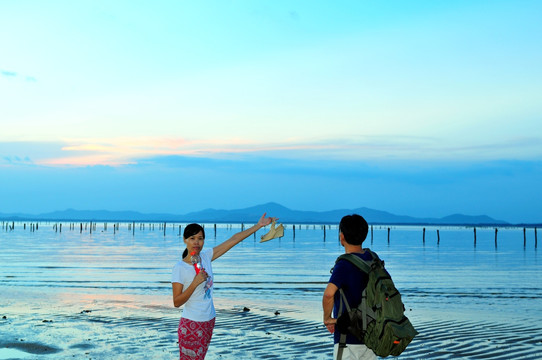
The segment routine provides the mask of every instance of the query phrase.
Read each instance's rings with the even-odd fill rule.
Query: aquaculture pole
[[[425,235],[426,229],[424,226],[423,231],[423,244],[425,244]]]
[[[389,245],[390,239],[390,229],[388,226],[387,230],[388,234],[387,239]]]

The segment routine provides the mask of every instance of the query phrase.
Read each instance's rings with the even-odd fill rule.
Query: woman
[[[180,359],[200,360],[204,359],[212,336],[216,314],[212,298],[213,284],[213,275],[211,262],[223,255],[233,247],[254,233],[259,229],[268,225],[277,218],[266,218],[265,212],[256,225],[233,235],[230,239],[212,248],[204,250],[205,234],[203,227],[197,224],[186,225],[183,236],[186,249],[183,254],[183,258],[174,266],[172,276],[173,302],[175,307],[184,306],[178,329]],[[200,256],[202,270],[197,274],[194,266],[191,261],[192,254]]]

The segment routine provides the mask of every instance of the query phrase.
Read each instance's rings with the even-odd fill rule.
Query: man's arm
[[[332,283],[328,283],[324,293],[322,301],[323,313],[323,320],[326,327],[330,333],[334,333],[335,329],[336,319],[332,318],[332,312],[334,304],[334,296],[338,289],[336,285]]]

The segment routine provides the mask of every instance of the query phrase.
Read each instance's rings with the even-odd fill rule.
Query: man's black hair
[[[343,235],[346,242],[351,245],[361,245],[366,238],[368,233],[368,225],[365,219],[361,216],[357,214],[351,214],[343,217],[340,222],[339,226],[339,230]]]

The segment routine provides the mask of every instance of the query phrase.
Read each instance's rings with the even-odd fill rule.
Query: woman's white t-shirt
[[[212,295],[213,289],[213,275],[211,263],[214,249],[210,248],[201,252],[200,254],[202,265],[208,275],[208,280],[197,286],[193,293],[183,307],[182,317],[193,321],[197,321],[201,322],[208,321],[216,317],[216,312],[214,307]],[[189,287],[196,275],[194,266],[186,263],[182,259],[175,264],[172,273],[172,283],[179,283],[183,285],[183,290]]]

